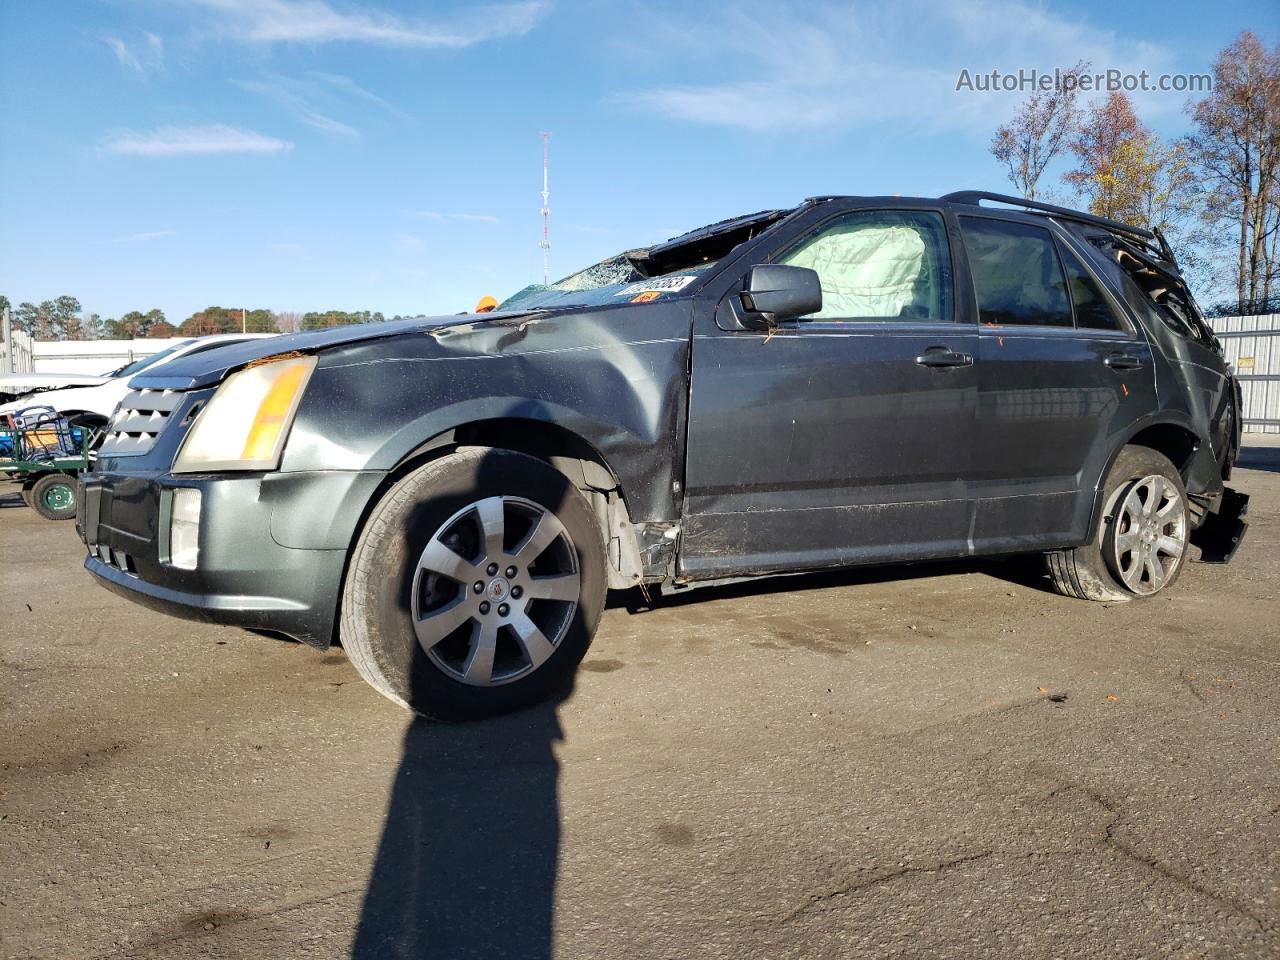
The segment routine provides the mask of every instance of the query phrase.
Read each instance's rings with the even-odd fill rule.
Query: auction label
[[[680,291],[696,279],[696,275],[683,275],[679,276],[658,277],[629,284],[616,293],[616,297],[634,297],[639,294],[652,292],[660,294]]]

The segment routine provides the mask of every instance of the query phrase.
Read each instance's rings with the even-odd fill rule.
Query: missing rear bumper
[[[1245,518],[1248,512],[1249,496],[1228,487],[1212,506],[1201,524],[1192,535],[1192,542],[1202,551],[1198,562],[1206,563],[1225,564],[1230,562],[1242,543],[1248,528]]]

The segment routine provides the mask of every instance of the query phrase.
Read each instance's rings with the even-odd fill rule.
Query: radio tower
[[[540,246],[543,252],[543,266],[544,286],[549,285],[549,253],[550,249],[549,228],[550,209],[548,203],[549,198],[548,179],[548,155],[550,132],[542,132],[543,148],[543,184],[541,194],[542,202],[541,213],[543,222]]]

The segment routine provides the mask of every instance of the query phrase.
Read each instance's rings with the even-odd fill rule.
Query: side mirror
[[[762,264],[754,267],[749,275],[747,289],[738,294],[742,309],[739,318],[744,327],[757,328],[818,312],[822,309],[823,299],[819,276],[813,269],[777,264]]]

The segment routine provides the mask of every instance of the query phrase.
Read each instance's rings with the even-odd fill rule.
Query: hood
[[[101,386],[101,383],[88,383],[57,389],[41,390],[21,396],[14,400],[0,405],[0,414],[12,413],[34,407],[50,407],[58,411],[66,409],[77,409],[78,397],[83,396],[80,391],[88,387]]]
[[[477,324],[498,326],[528,316],[528,311],[500,312],[412,318],[403,320],[351,325],[244,342],[176,358],[132,378],[128,383],[131,388],[184,390],[207,386],[220,382],[228,373],[256,360],[292,352],[315,353],[332,347],[364,341],[407,335],[432,333],[450,327]]]
[[[100,375],[48,373],[32,372],[34,373],[8,374],[0,375],[0,392],[15,394],[68,387],[96,386],[112,378],[109,374]]]

